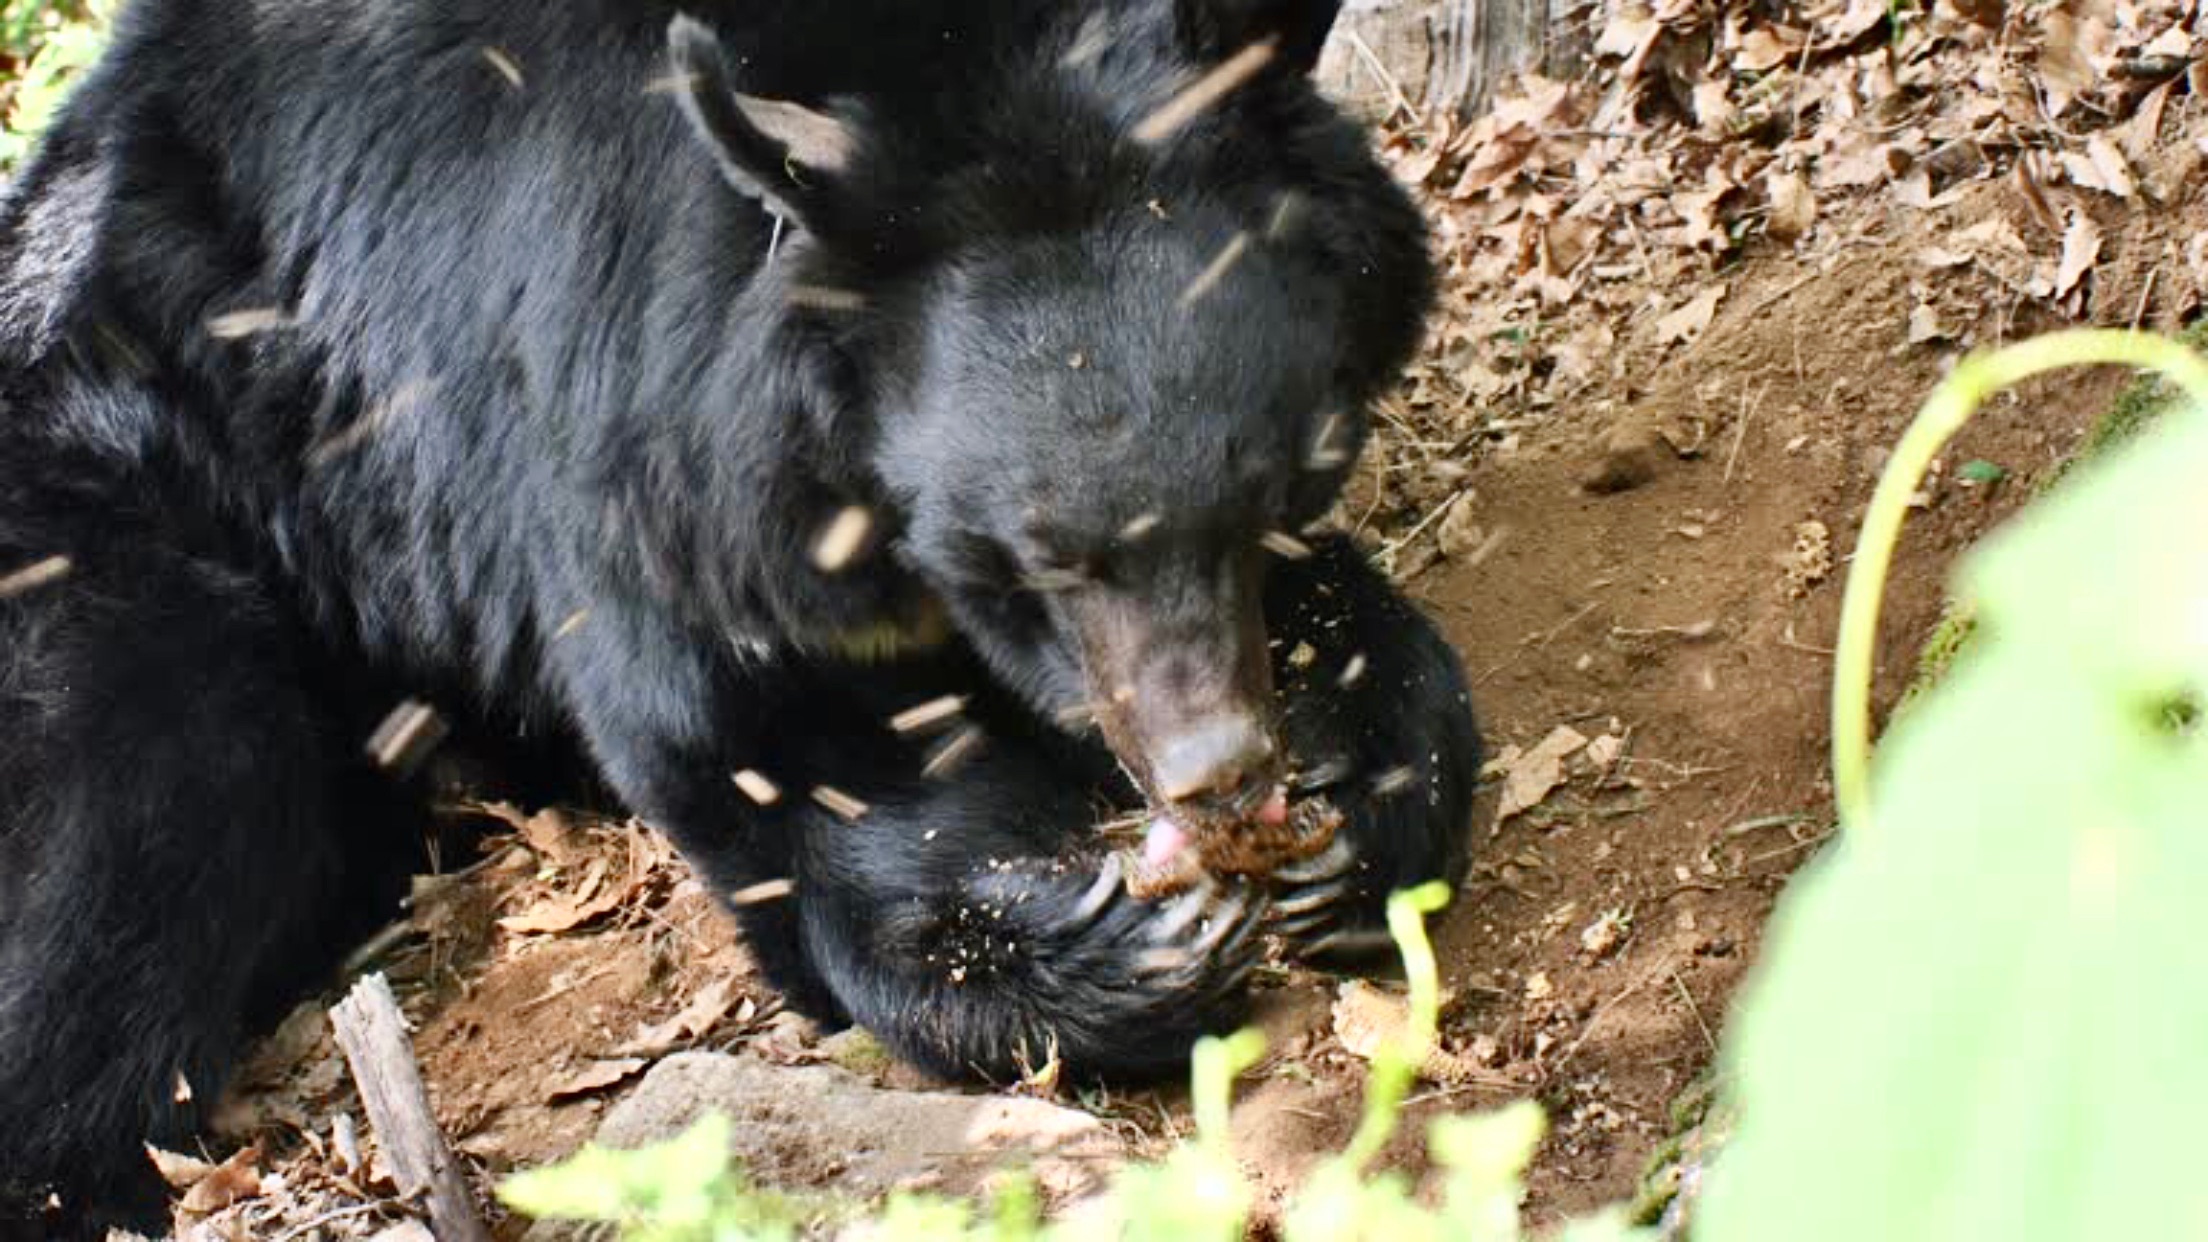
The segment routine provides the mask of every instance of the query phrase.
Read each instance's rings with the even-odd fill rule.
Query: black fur
[[[864,1024],[906,1059],[946,1075],[1008,1079],[1055,1049],[1075,1077],[1177,1073],[1197,1035],[1229,1028],[1243,1015],[1241,985],[1267,926],[1287,931],[1307,950],[1366,949],[1380,936],[1386,895],[1432,878],[1460,881],[1480,747],[1456,655],[1437,631],[1341,536],[1316,541],[1312,559],[1276,568],[1266,598],[1289,747],[1348,816],[1338,850],[1291,871],[1269,895],[1229,889],[1143,904],[1100,871],[1094,826],[1140,802],[1104,748],[1050,728],[990,683],[979,664],[950,658],[906,664],[862,683],[837,670],[818,670],[804,697],[844,725],[832,735],[801,725],[768,750],[776,774],[830,782],[869,806],[855,823],[801,799],[769,810],[763,840],[796,883],[797,901],[744,909],[747,937],[785,993],[816,998],[816,1015]],[[884,724],[896,711],[950,693],[975,695],[962,719],[983,729],[984,749],[947,781],[921,774],[928,753],[948,742],[901,739]]]
[[[1303,79],[1336,5],[1284,0],[696,0],[687,25],[666,0],[136,0],[0,210],[0,573],[59,554],[68,573],[0,599],[0,1232],[147,1222],[161,1200],[139,1143],[183,1144],[240,1047],[396,899],[421,832],[417,782],[375,768],[361,742],[402,698],[424,697],[475,734],[577,746],[626,807],[664,829],[718,892],[794,877],[795,897],[739,911],[774,978],[813,1013],[867,1023],[910,1057],[948,1072],[1005,1075],[1052,1040],[1077,1074],[1170,1071],[1195,1034],[1233,1021],[1266,900],[1235,890],[1202,907],[1143,904],[1104,884],[1086,841],[1103,803],[1130,801],[1151,734],[1241,693],[1271,664],[1294,754],[1347,751],[1352,853],[1289,876],[1283,926],[1311,946],[1372,926],[1391,884],[1458,874],[1477,743],[1458,665],[1433,630],[1342,543],[1266,570],[1258,539],[1322,514],[1363,438],[1363,407],[1415,345],[1432,282],[1416,211]],[[881,718],[942,689],[971,694],[988,742],[972,765],[937,781]],[[1098,696],[1097,616],[1107,617],[1153,712],[1102,744],[1054,722]],[[1269,69],[1159,142],[1134,140],[1140,121],[1244,42],[1274,38]],[[840,573],[813,563],[815,538],[849,505],[871,513],[877,538]],[[886,632],[917,634],[940,607],[955,633],[872,664],[852,652]],[[818,782],[858,795],[872,812],[847,824],[804,796]],[[786,797],[761,809],[729,780],[738,767],[770,773]],[[1352,687],[1307,681],[1355,652],[1369,671]],[[1414,767],[1411,789],[1373,794],[1379,769]]]

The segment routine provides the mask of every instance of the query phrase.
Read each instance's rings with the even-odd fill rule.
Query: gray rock
[[[833,1065],[781,1066],[746,1057],[694,1052],[670,1056],[653,1067],[631,1093],[607,1113],[594,1138],[602,1146],[629,1150],[674,1137],[714,1109],[732,1119],[732,1154],[763,1187],[825,1192],[862,1201],[898,1188],[969,1197],[984,1188],[993,1175],[1025,1165],[1032,1172],[1047,1203],[1059,1204],[1093,1195],[1127,1154],[1123,1141],[1091,1115],[1035,1099],[1011,1096],[887,1090]],[[534,1242],[579,1236],[552,1222],[538,1222],[526,1235]]]

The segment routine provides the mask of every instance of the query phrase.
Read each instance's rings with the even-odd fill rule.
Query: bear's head
[[[941,97],[847,97],[801,105],[744,96],[709,31],[679,18],[671,35],[684,108],[732,183],[777,215],[787,231],[763,279],[788,291],[793,315],[823,319],[816,338],[843,355],[869,471],[897,527],[894,556],[943,603],[957,629],[1003,679],[1046,713],[1092,717],[1147,794],[1194,815],[1246,814],[1271,798],[1288,761],[1275,742],[1262,583],[1271,558],[1302,554],[1299,532],[1330,510],[1365,436],[1367,404],[1414,349],[1433,290],[1422,222],[1410,200],[1371,156],[1365,136],[1320,100],[1307,79],[1339,5],[1308,0],[1116,0],[1061,9],[981,58],[989,73]]]

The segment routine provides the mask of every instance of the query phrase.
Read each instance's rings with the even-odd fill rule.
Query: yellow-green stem
[[[1451,896],[1447,886],[1437,881],[1391,894],[1387,909],[1388,927],[1402,954],[1409,990],[1408,1019],[1398,1039],[1386,1041],[1374,1056],[1364,1109],[1357,1131],[1339,1159],[1341,1164],[1352,1171],[1362,1169],[1382,1148],[1395,1127],[1397,1111],[1437,1035],[1439,1006],[1439,972],[1432,946],[1424,931],[1424,916],[1445,906]]]
[[[1910,499],[1933,460],[1989,393],[2040,373],[2076,365],[2113,364],[2158,369],[2183,388],[2194,404],[2208,408],[2208,364],[2177,342],[2156,335],[2123,330],[2083,329],[2053,333],[1962,360],[1933,394],[1897,444],[1869,503],[1847,577],[1836,647],[1832,715],[1833,775],[1841,826],[1852,829],[1868,821],[1871,747],[1870,703],[1877,625],[1883,589]]]

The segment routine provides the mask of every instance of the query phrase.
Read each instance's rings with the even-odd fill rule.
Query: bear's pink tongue
[[[1173,861],[1191,842],[1186,830],[1173,820],[1162,816],[1153,820],[1145,836],[1143,850],[1144,867],[1155,868]]]
[[[1259,822],[1267,826],[1277,827],[1286,823],[1289,817],[1289,812],[1285,797],[1285,789],[1276,789],[1260,809],[1257,816]]]

